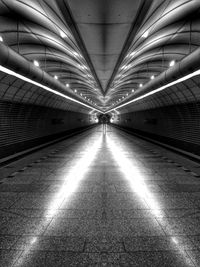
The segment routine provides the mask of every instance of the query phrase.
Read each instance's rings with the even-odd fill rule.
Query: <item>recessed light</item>
[[[170,68],[171,67],[175,65],[175,60],[172,60],[169,64]]]
[[[74,56],[78,56],[79,54],[77,52],[73,52]]]
[[[74,92],[76,93],[77,91],[75,88]]]
[[[143,85],[142,82],[139,86],[140,87],[144,86]]]
[[[133,92],[136,90],[132,89],[132,93]]]
[[[137,53],[134,51],[130,53],[130,55],[131,57],[135,55]]]
[[[35,66],[39,67],[39,62],[36,60],[33,61],[33,62]]]
[[[152,81],[155,77],[153,74],[151,77],[151,79]]]
[[[69,87],[69,84],[67,82],[66,87]]]
[[[3,38],[4,37],[0,36],[0,42],[3,42]]]
[[[148,29],[142,36],[143,38],[147,38],[149,34],[149,33]]]
[[[60,36],[63,38],[67,37],[66,36],[66,34],[62,31],[60,29]]]
[[[54,79],[56,79],[57,81],[58,78],[57,74],[56,76],[55,74]]]

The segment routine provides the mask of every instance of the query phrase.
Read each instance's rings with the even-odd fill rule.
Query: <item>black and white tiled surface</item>
[[[18,162],[0,169],[0,266],[42,267],[73,266],[162,266],[200,266],[200,179],[181,164],[175,164],[174,160],[160,153],[158,147],[140,139],[125,135],[118,130],[108,127],[104,129],[100,126],[85,133],[52,146],[34,154]]]

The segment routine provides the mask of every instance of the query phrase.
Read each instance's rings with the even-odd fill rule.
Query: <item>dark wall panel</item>
[[[14,103],[4,101],[0,101],[0,158],[2,158],[23,150],[43,143],[51,140],[75,129],[80,128],[87,126],[91,124],[88,114],[79,113],[71,111],[67,111],[59,109],[56,109],[28,104]]]
[[[152,109],[140,111],[129,113],[121,114],[118,121],[115,123],[121,126],[132,129],[136,132],[177,147],[193,153],[200,154],[200,103],[189,103],[187,104],[173,105]]]

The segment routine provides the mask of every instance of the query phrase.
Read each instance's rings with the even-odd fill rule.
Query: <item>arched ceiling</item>
[[[43,70],[66,86],[66,94],[72,94],[81,101],[86,103],[103,111],[109,110],[129,101],[134,98],[134,94],[150,81],[170,67],[169,65],[178,62],[199,47],[200,41],[200,11],[200,0],[194,0],[86,0],[0,0],[0,37],[5,44],[31,62],[35,62]]]

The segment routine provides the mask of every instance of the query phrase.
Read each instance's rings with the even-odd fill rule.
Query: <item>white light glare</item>
[[[133,57],[136,53],[134,50],[131,54],[130,52],[130,56]]]
[[[152,81],[155,77],[153,74],[151,77],[151,79]]]
[[[57,74],[56,76],[55,74],[54,79],[56,79],[57,81],[58,78]]]
[[[75,54],[73,55],[78,56],[78,53],[76,52],[73,53]]]
[[[169,64],[170,68],[171,67],[175,65],[175,60],[172,60]]]
[[[68,82],[66,85],[67,89],[69,86]]]
[[[0,42],[3,42],[3,38],[4,37],[0,36]]]
[[[39,67],[39,62],[36,60],[33,61],[33,62],[35,66]]]
[[[62,31],[60,29],[60,36],[63,38],[67,37],[66,36],[66,34]]]
[[[139,87],[142,87],[143,85],[144,84],[140,84]]]
[[[76,93],[77,91],[75,88],[74,92]]]
[[[132,93],[133,92],[136,90],[132,89]]]
[[[149,34],[149,33],[148,29],[142,36],[143,38],[147,38]]]
[[[119,140],[114,140],[109,136],[108,136],[106,141],[110,151],[111,151],[113,157],[116,162],[120,168],[120,169],[124,175],[124,177],[128,180],[131,190],[136,193],[139,197],[139,198],[144,200],[148,205],[149,206],[151,211],[154,216],[158,217],[162,216],[163,212],[159,205],[159,203],[152,192],[150,190],[148,186],[145,181],[145,174],[142,173],[141,169],[133,164],[132,164],[131,160],[124,155],[124,153],[123,148],[118,144],[120,144]]]
[[[97,154],[102,142],[102,137],[99,137],[99,139],[95,140],[80,160],[78,160],[74,166],[73,165],[69,171],[68,170],[69,167],[67,165],[65,169],[66,171],[66,177],[64,182],[57,191],[56,195],[54,196],[52,200],[49,204],[47,211],[49,217],[53,217],[58,211],[58,208],[69,200],[70,196],[76,191],[80,183],[84,178],[86,174],[86,173],[89,169],[90,164],[93,162]]]

